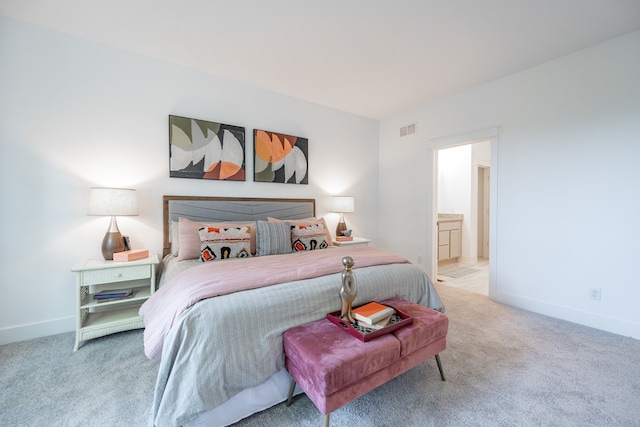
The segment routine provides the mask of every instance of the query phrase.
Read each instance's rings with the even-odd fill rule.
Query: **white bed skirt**
[[[187,424],[188,427],[221,427],[230,425],[257,412],[259,412],[286,400],[291,381],[291,377],[284,368],[263,383],[258,386],[246,389],[237,394],[220,406],[202,414]],[[293,395],[299,394],[303,392],[297,384]]]

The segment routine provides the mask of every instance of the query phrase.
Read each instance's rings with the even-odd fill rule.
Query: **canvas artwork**
[[[259,182],[292,183],[297,184],[308,184],[308,139],[299,137],[254,129],[254,151],[255,155],[254,170],[254,181]]]
[[[246,176],[245,167],[245,128],[236,126],[170,115],[169,120],[170,163],[170,177],[218,180],[245,181]]]

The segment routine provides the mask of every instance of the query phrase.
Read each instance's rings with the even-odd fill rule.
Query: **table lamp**
[[[116,216],[133,216],[138,215],[136,190],[132,189],[104,188],[91,188],[89,203],[88,215],[111,216],[111,220],[110,225],[103,239],[101,248],[104,260],[113,260],[113,253],[124,251],[125,247],[123,238],[117,226]]]
[[[332,212],[340,213],[340,218],[336,230],[336,237],[343,236],[342,232],[347,229],[347,227],[344,218],[344,213],[354,213],[354,198],[350,196],[332,196],[331,209]]]

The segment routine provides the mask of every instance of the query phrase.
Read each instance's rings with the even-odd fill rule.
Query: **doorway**
[[[437,256],[436,275],[438,283],[489,296],[490,187],[491,147],[490,140],[469,142],[436,150],[436,220]]]

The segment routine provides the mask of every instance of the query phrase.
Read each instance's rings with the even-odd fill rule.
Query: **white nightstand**
[[[81,342],[87,340],[115,333],[144,327],[143,320],[138,314],[139,307],[155,292],[156,284],[156,266],[159,262],[157,254],[150,254],[148,258],[127,262],[121,262],[107,261],[101,258],[94,258],[85,260],[75,265],[71,271],[76,273],[77,280],[76,291],[77,317],[76,338],[74,352],[78,349]],[[133,297],[125,299],[99,303],[94,300],[93,295],[104,290],[126,289],[133,288]]]
[[[355,237],[350,241],[343,241],[339,242],[334,240],[333,245],[340,247],[367,247],[371,241],[371,240],[363,238]]]

